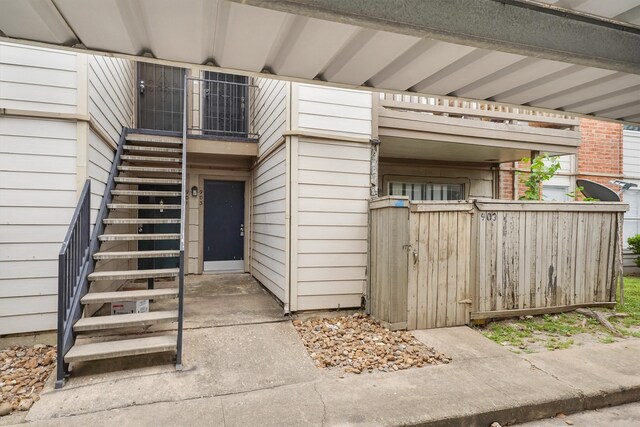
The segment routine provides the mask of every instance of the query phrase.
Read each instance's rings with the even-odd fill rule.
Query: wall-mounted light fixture
[[[191,189],[191,194],[193,197],[197,197],[198,195],[198,188],[197,186],[193,186]]]

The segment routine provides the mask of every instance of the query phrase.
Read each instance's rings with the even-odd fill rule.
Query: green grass
[[[531,319],[493,322],[482,330],[483,335],[497,343],[519,348],[514,353],[529,353],[533,351],[527,347],[531,344],[539,343],[549,350],[555,350],[569,348],[574,344],[573,336],[582,333],[598,334],[602,343],[616,342],[612,335],[594,319],[588,318],[574,312],[551,315],[537,316]],[[640,338],[640,331],[636,329],[640,326],[640,277],[625,277],[625,299],[624,304],[617,303],[616,312],[627,314],[627,317],[609,319],[626,336]]]
[[[612,319],[612,321],[627,328],[640,326],[640,277],[625,277],[624,282],[625,288],[625,292],[624,304],[620,304],[620,298],[618,294],[618,304],[616,308],[617,312],[629,314],[627,315],[629,316],[621,319]]]

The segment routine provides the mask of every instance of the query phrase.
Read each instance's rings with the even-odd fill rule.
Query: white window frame
[[[389,195],[391,183],[420,184],[418,185],[427,184],[449,184],[462,185],[463,200],[468,200],[470,187],[470,179],[466,178],[429,177],[419,176],[386,175],[383,178],[384,195]]]

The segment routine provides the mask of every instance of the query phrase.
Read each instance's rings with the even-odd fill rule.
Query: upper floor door
[[[138,101],[137,105],[138,127],[144,129],[168,131],[183,131],[183,111],[184,81],[185,69],[181,68],[147,63],[138,63]]]
[[[204,134],[224,138],[247,138],[248,134],[249,105],[248,94],[248,77],[214,72],[205,72],[204,76],[202,100],[203,130]]]

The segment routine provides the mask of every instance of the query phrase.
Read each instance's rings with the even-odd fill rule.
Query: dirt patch
[[[449,363],[450,358],[423,344],[413,337],[412,333],[405,331],[390,331],[366,315],[358,313],[349,316],[303,320],[294,320],[293,323],[317,367],[324,368],[342,368],[344,372],[357,374],[376,371],[389,372],[430,365]]]
[[[13,411],[28,411],[39,398],[39,394],[42,390],[47,379],[55,367],[56,355],[55,347],[39,344],[32,347],[14,346],[0,352],[0,389],[1,393],[0,412],[2,416],[7,415]]]

